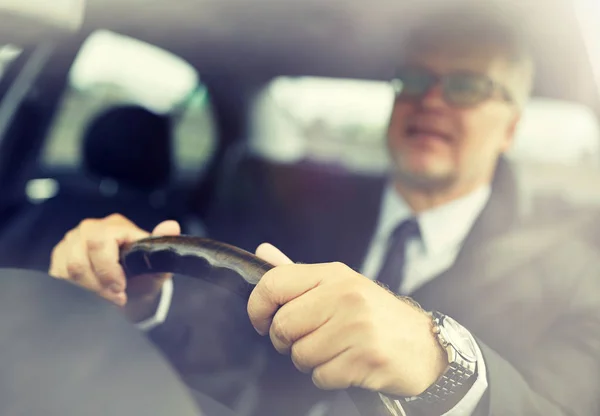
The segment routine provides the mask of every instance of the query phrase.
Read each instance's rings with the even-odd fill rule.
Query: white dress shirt
[[[421,233],[421,237],[414,237],[407,242],[405,257],[404,276],[399,293],[409,295],[429,281],[434,279],[453,265],[466,237],[488,201],[490,194],[490,187],[486,185],[466,196],[430,210],[422,212],[416,217]],[[413,216],[410,208],[390,184],[384,192],[378,224],[372,240],[361,273],[374,280],[382,266],[392,232],[403,221]],[[472,414],[488,387],[485,364],[480,349],[476,347],[478,360],[476,381],[465,396],[455,407],[445,414],[445,416],[467,416]]]
[[[417,217],[421,236],[408,241],[406,249],[404,277],[399,293],[409,295],[426,283],[434,279],[453,265],[466,237],[488,201],[490,194],[490,186],[484,186],[462,198],[421,213]],[[414,214],[390,183],[384,192],[378,223],[361,271],[368,278],[375,279],[382,265],[391,234],[400,223]],[[485,364],[480,349],[476,346],[478,362],[476,381],[461,401],[443,416],[470,416],[483,396],[488,386]],[[164,285],[156,315],[137,325],[143,330],[151,330],[165,321],[170,307],[173,291],[173,282],[169,279]]]
[[[173,295],[173,291],[174,285],[172,279],[169,279],[164,282],[161,293],[159,302],[156,313],[148,319],[137,323],[138,328],[145,331],[149,331],[154,328],[161,324],[166,320],[170,307]]]

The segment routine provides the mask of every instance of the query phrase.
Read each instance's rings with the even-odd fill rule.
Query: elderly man
[[[532,83],[533,64],[516,28],[491,11],[463,11],[431,16],[410,33],[395,85],[397,93],[387,135],[393,170],[388,181],[369,190],[360,201],[340,201],[328,217],[301,222],[302,233],[280,248],[308,264],[295,264],[270,244],[259,247],[258,255],[278,266],[256,286],[247,308],[256,331],[269,336],[276,350],[289,356],[299,371],[311,373],[315,385],[327,391],[355,386],[379,392],[388,405],[416,415],[591,415],[599,412],[600,318],[599,257],[580,235],[584,220],[563,218],[560,222],[525,215],[528,199],[518,193],[518,179],[502,156],[509,149]],[[173,288],[169,275],[126,282],[118,261],[119,245],[150,235],[121,216],[111,216],[105,219],[84,221],[53,250],[51,275],[73,280],[122,306],[135,321],[153,315],[157,303],[168,304]],[[170,221],[156,226],[153,235],[178,234],[178,225]],[[165,317],[166,308],[159,308],[157,332],[175,324]],[[176,286],[170,313],[177,310],[181,297]],[[193,342],[180,346],[180,352],[201,348]]]

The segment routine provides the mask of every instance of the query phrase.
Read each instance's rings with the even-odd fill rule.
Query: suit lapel
[[[454,317],[475,328],[499,315],[501,308],[509,308],[518,292],[522,298],[539,297],[539,290],[543,277],[549,275],[545,265],[553,263],[545,256],[556,256],[558,252],[566,259],[560,267],[572,267],[572,275],[578,275],[576,269],[582,266],[577,262],[580,245],[566,243],[565,239],[576,233],[583,233],[591,218],[587,215],[554,217],[536,211],[535,217],[527,213],[525,209],[533,195],[520,195],[517,179],[509,165],[503,161],[495,179],[491,198],[466,240],[454,265],[449,269],[414,292],[412,296],[427,309],[437,309]],[[471,310],[478,310],[476,315]]]
[[[472,230],[468,234],[453,266],[415,291],[413,297],[423,303],[430,303],[429,298],[434,298],[432,303],[437,305],[441,300],[440,298],[446,298],[449,288],[463,287],[465,280],[470,277],[467,271],[477,264],[481,264],[479,251],[497,239],[513,230],[518,222],[520,209],[517,188],[516,179],[508,162],[501,158],[498,165],[492,186],[492,192],[489,200],[479,217],[474,224]],[[459,292],[455,288],[453,292]]]
[[[565,237],[582,228],[590,220],[585,216],[581,216],[559,223],[536,224],[506,233],[472,248],[468,254],[464,256],[447,272],[417,290],[413,295],[415,299],[429,306],[450,305],[461,304],[464,299],[474,295],[479,296],[484,293],[489,293],[493,295],[493,288],[505,279],[516,275],[515,271],[529,263],[534,263],[552,249],[562,244]]]

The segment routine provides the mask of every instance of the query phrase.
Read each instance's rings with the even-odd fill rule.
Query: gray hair
[[[524,104],[531,93],[534,71],[531,36],[523,14],[513,8],[508,7],[506,3],[498,4],[493,2],[481,1],[455,2],[443,8],[437,8],[416,19],[411,26],[405,38],[403,52],[401,58],[406,59],[415,52],[433,50],[449,45],[483,46],[487,49],[496,51],[503,56],[519,76],[519,86],[513,86],[512,92],[518,104]]]

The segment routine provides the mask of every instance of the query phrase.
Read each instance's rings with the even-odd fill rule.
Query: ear
[[[522,115],[521,111],[515,111],[513,115],[511,120],[508,125],[505,136],[505,140],[502,143],[500,149],[503,153],[506,152],[513,146],[514,140],[519,123],[521,121]]]

